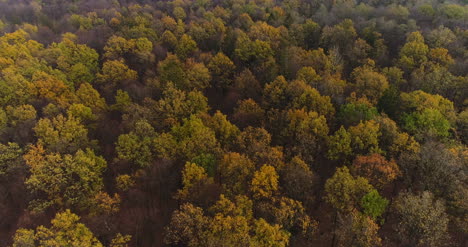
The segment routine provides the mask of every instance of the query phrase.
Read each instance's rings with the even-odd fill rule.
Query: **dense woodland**
[[[371,247],[378,246],[468,246],[468,1],[429,0],[132,0],[0,0],[0,247],[175,246],[206,247],[291,246]]]

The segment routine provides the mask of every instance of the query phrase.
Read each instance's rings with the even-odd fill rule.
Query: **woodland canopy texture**
[[[72,0],[0,0],[0,247],[286,247],[421,247],[468,246],[468,0]]]

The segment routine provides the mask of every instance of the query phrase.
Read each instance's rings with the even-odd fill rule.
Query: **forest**
[[[0,247],[286,247],[419,247],[468,246],[468,0],[0,0]]]

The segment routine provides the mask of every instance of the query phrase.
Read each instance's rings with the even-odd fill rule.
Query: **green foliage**
[[[329,137],[328,142],[328,148],[327,157],[332,160],[336,160],[344,158],[349,155],[352,154],[351,141],[351,136],[349,132],[342,126],[341,126],[339,130],[336,131],[333,135]]]
[[[17,169],[21,168],[22,163],[22,157],[23,151],[17,143],[7,143],[6,145],[4,144],[0,144],[0,178],[7,176],[11,173]]]
[[[105,161],[102,157],[98,156],[90,149],[86,149],[85,151],[79,150],[73,155],[67,154],[63,155],[56,153],[47,153],[42,146],[33,146],[24,156],[27,165],[29,166],[31,174],[25,182],[28,188],[33,192],[43,193],[47,195],[46,199],[39,199],[32,201],[30,205],[34,211],[42,211],[50,206],[54,205],[63,208],[67,208],[72,207],[80,210],[91,207],[93,198],[103,187],[102,174],[107,166]]]
[[[363,213],[368,216],[375,220],[383,214],[388,204],[388,200],[380,196],[377,190],[373,189],[361,198],[360,205],[363,209]]]
[[[207,66],[213,76],[214,86],[218,88],[225,89],[231,86],[233,73],[236,67],[229,57],[220,52],[213,57]]]
[[[326,194],[324,199],[330,204],[337,210],[344,213],[349,212],[354,208],[358,206],[361,199],[364,196],[368,193],[373,189],[372,187],[365,178],[359,177],[355,178],[350,174],[349,169],[345,166],[337,169],[334,175],[326,181],[325,186],[325,190]]]
[[[120,82],[128,80],[136,80],[138,76],[136,71],[129,68],[123,61],[117,60],[110,60],[112,61],[107,61],[103,64],[102,71],[97,76],[97,80],[103,85],[107,86],[114,87]]]
[[[416,112],[403,116],[404,128],[408,131],[413,134],[419,139],[420,139],[426,134],[430,136],[446,137],[449,136],[449,131],[451,127],[449,122],[438,110],[434,109],[425,109],[420,113]]]
[[[65,117],[62,114],[52,119],[45,118],[39,120],[37,124],[34,128],[35,133],[38,138],[38,143],[45,146],[49,150],[53,152],[66,153],[73,153],[80,149],[84,148],[91,143],[88,138],[88,130],[81,124],[80,120],[72,115]]]
[[[358,124],[361,121],[365,121],[370,120],[377,116],[378,112],[376,108],[364,103],[360,103],[356,102],[357,103],[350,103],[342,105],[337,115],[338,119],[346,126],[350,126]]]
[[[197,48],[197,43],[189,36],[185,34],[178,40],[178,41],[177,45],[175,49],[175,52],[180,59],[184,60],[194,52]]]
[[[64,246],[77,247],[82,246],[97,247],[101,247],[103,246],[88,228],[83,224],[78,222],[80,217],[68,210],[56,214],[55,218],[51,221],[52,225],[48,228],[42,225],[36,228],[36,230],[19,229],[15,234],[13,246],[18,247],[49,246]]]
[[[154,155],[151,150],[152,148],[152,143],[153,139],[156,134],[152,126],[144,120],[136,122],[134,130],[128,134],[123,134],[119,136],[116,144],[116,148],[118,159],[123,160],[130,161],[142,167],[150,165],[154,158]]]
[[[182,125],[173,127],[169,133],[157,136],[154,141],[156,150],[156,154],[160,157],[169,158],[180,158],[184,160],[191,160],[196,157],[203,154],[218,154],[220,149],[219,144],[216,138],[214,131],[204,125],[201,119],[193,115],[189,118],[184,120]]]

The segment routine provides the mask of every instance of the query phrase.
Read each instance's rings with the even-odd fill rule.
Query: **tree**
[[[323,29],[320,41],[320,43],[326,47],[331,48],[335,46],[339,47],[340,52],[346,51],[353,43],[357,36],[356,30],[355,30],[353,21],[349,19],[346,19],[341,22],[333,27],[327,26]]]
[[[157,69],[159,76],[159,80],[164,83],[172,82],[177,89],[186,90],[188,85],[188,80],[182,63],[177,56],[172,54],[168,54],[167,58],[158,63]]]
[[[157,155],[162,158],[178,158],[186,161],[191,160],[196,157],[203,154],[212,154],[217,155],[220,151],[219,143],[217,141],[214,131],[203,124],[202,120],[194,115],[189,118],[183,120],[183,124],[174,126],[169,133],[164,133],[159,135],[154,139],[154,143]]]
[[[335,160],[344,159],[348,156],[352,154],[352,150],[351,145],[352,141],[351,139],[351,135],[342,125],[333,135],[328,138],[328,146],[327,157],[332,160]]]
[[[426,109],[431,109],[438,110],[451,124],[456,119],[456,115],[453,102],[439,95],[435,95],[424,92],[419,90],[408,93],[401,93],[401,105],[403,112],[410,113],[415,111],[420,113]]]
[[[81,123],[79,119],[71,115],[66,117],[59,115],[51,120],[47,118],[40,119],[34,128],[35,133],[38,138],[38,144],[45,146],[49,150],[53,152],[66,153],[73,153],[80,149],[87,147],[90,143],[88,136],[88,131]]]
[[[252,181],[251,186],[251,190],[255,199],[270,199],[278,190],[278,181],[279,177],[276,172],[275,168],[269,165],[263,165],[259,171],[255,172]]]
[[[274,108],[281,109],[285,107],[285,103],[287,100],[286,90],[288,86],[288,82],[286,80],[283,76],[278,76],[275,80],[265,85],[263,92],[263,104],[265,108]]]
[[[175,7],[173,10],[173,15],[178,19],[184,20],[186,18],[186,14],[184,9],[180,7]]]
[[[262,87],[257,79],[250,69],[246,69],[236,76],[236,77],[233,84],[233,88],[238,95],[239,99],[246,99],[250,98],[257,101],[260,99],[261,91],[262,91]]]
[[[335,110],[331,102],[331,98],[328,96],[323,96],[314,88],[309,87],[305,87],[305,90],[300,94],[295,97],[291,103],[293,109],[303,109],[307,111],[314,111],[320,114],[325,116],[330,119],[334,116]],[[289,88],[297,87],[294,82],[290,84]]]
[[[67,74],[67,78],[71,81],[76,85],[78,85],[83,82],[93,82],[95,73],[98,71],[98,60],[99,56],[97,52],[91,48],[85,45],[81,44],[76,44],[74,40],[77,37],[68,33],[68,35],[63,35],[63,38],[61,42],[57,44],[53,44],[49,49],[55,49],[59,52],[57,52],[56,62],[59,68]]]
[[[73,155],[67,154],[63,155],[56,153],[47,153],[41,145],[31,147],[31,149],[24,156],[27,165],[29,166],[31,174],[25,182],[28,188],[33,192],[44,195],[45,198],[40,198],[30,203],[34,211],[42,211],[51,206],[56,206],[60,208],[67,208],[72,207],[76,209],[81,210],[91,207],[95,195],[102,190],[103,186],[102,175],[106,167],[106,162],[102,157],[95,155],[92,150],[86,149],[85,151],[79,150]]]
[[[303,158],[307,162],[312,162],[314,157],[324,148],[323,144],[326,140],[329,131],[325,117],[315,112],[307,112],[303,110],[289,110],[287,113],[287,127],[282,131],[281,136],[283,142],[286,148],[288,148],[292,155],[298,155]]]
[[[36,227],[36,230],[19,229],[15,234],[13,246],[16,247],[51,246],[64,246],[77,247],[82,246],[97,247],[101,247],[103,246],[88,228],[83,224],[79,222],[79,217],[67,209],[66,211],[56,214],[55,218],[51,222],[52,224],[50,228],[43,226]]]
[[[422,145],[418,153],[405,152],[401,156],[399,162],[405,182],[413,188],[430,191],[435,195],[441,197],[446,197],[453,193],[457,190],[457,183],[465,180],[463,169],[463,158],[458,157],[457,153],[453,150],[448,149],[444,144],[432,141],[428,141]]]
[[[368,216],[375,220],[383,214],[388,204],[388,200],[380,196],[377,190],[373,189],[361,198],[360,205],[363,210],[363,213]]]
[[[129,243],[131,239],[131,235],[123,235],[119,233],[112,239],[110,246],[111,247],[129,247]]]
[[[424,138],[424,135],[439,137],[448,137],[451,126],[449,122],[443,115],[439,110],[433,109],[425,109],[421,112],[414,112],[403,116],[404,128],[410,133],[414,134],[416,138],[420,140]]]
[[[253,246],[263,246],[280,247],[284,247],[288,246],[289,242],[290,233],[282,229],[280,225],[274,224],[276,225],[271,225],[267,223],[264,219],[260,218],[259,220],[255,221],[255,226],[253,227],[255,232],[251,244]]]
[[[239,33],[236,43],[234,52],[236,57],[242,61],[247,64],[258,63],[265,61],[269,57],[274,55],[274,52],[271,46],[271,42],[264,41],[257,39],[251,40],[246,34],[242,32],[243,33]]]
[[[156,135],[156,133],[152,126],[144,120],[139,120],[135,125],[135,129],[129,133],[120,135],[116,143],[116,148],[117,156],[119,160],[123,160],[130,161],[142,167],[149,166],[154,159],[154,155],[152,152],[152,145],[153,139]]]
[[[70,86],[56,76],[47,73],[42,71],[38,71],[34,73],[32,80],[34,82],[31,86],[32,95],[42,100],[47,102],[54,103],[64,108],[69,105],[70,101],[73,101],[74,96],[72,93]]]
[[[306,66],[307,67],[303,67],[297,72],[297,76],[296,78],[305,82],[309,85],[314,88],[319,88],[320,83],[322,82],[322,78],[321,76],[317,74],[316,70],[312,67]]]
[[[338,222],[339,225],[337,230],[338,242],[338,246],[369,247],[380,246],[382,245],[381,241],[382,241],[378,234],[379,226],[369,217],[360,213],[355,210],[349,214],[345,215],[340,215]]]
[[[351,126],[348,131],[351,136],[351,146],[355,154],[380,153],[381,151],[379,147],[379,143],[378,142],[381,135],[379,124],[373,120],[370,120],[365,122],[361,122],[355,126]]]
[[[262,128],[256,128],[249,126],[241,132],[237,139],[237,144],[239,151],[246,154],[250,157],[256,157],[260,153],[262,153],[266,151],[270,151],[271,136],[268,131]]]
[[[33,138],[33,133],[32,128],[36,125],[37,121],[37,112],[35,108],[31,105],[26,105],[10,106],[10,105],[6,107],[6,113],[5,117],[7,118],[5,124],[8,125],[4,127],[10,127],[3,130],[7,134],[16,142],[22,144],[32,142]]]
[[[17,143],[10,143],[10,142],[5,145],[6,144],[0,144],[0,179],[6,176],[12,175],[16,170],[21,169],[24,164],[22,161],[21,156],[22,158],[23,151]]]
[[[406,43],[401,49],[399,55],[400,57],[398,62],[402,68],[406,71],[410,71],[418,67],[423,63],[427,61],[427,54],[429,50],[428,46],[424,43],[424,39],[420,32],[413,32],[408,35]]]
[[[256,127],[260,127],[264,119],[265,112],[254,100],[250,99],[246,99],[238,102],[238,107],[234,109],[233,120],[240,128],[245,128],[249,126]]]
[[[101,72],[97,76],[97,80],[100,84],[110,88],[113,88],[118,85],[119,82],[130,80],[136,80],[138,77],[137,72],[131,69],[121,60],[112,60],[104,62]]]
[[[434,199],[432,193],[425,191],[419,194],[405,193],[401,193],[398,197],[394,205],[396,214],[398,218],[399,222],[396,228],[399,238],[404,243],[413,246],[441,246],[446,244],[449,218],[445,212],[445,207],[441,200]]]
[[[187,162],[182,172],[182,181],[183,187],[177,193],[176,198],[183,201],[192,202],[196,201],[200,196],[201,189],[208,184],[212,184],[214,179],[209,178],[204,168],[197,165],[193,163]]]
[[[207,66],[211,73],[212,77],[213,86],[220,89],[226,89],[232,85],[232,78],[236,67],[229,57],[220,52],[213,57]]]
[[[206,119],[203,119],[206,126],[210,128],[215,132],[216,138],[224,149],[229,149],[230,147],[234,147],[236,141],[238,136],[239,136],[240,132],[237,126],[233,124],[228,120],[226,115],[217,110],[216,113]]]
[[[371,67],[365,65],[365,66],[354,69],[352,73],[352,76],[355,82],[354,86],[357,93],[359,97],[365,97],[369,99],[373,104],[376,104],[381,96],[382,96],[384,92],[389,86],[387,79],[385,76],[377,72]]]
[[[386,185],[394,180],[400,175],[400,171],[398,166],[394,160],[388,161],[382,155],[378,154],[373,154],[366,156],[357,156],[353,163],[351,167],[353,174],[364,177],[364,178],[368,179],[369,183],[377,188],[382,189]]]
[[[326,194],[324,199],[330,204],[338,211],[346,213],[351,212],[353,208],[356,208],[361,200],[361,198],[371,191],[372,187],[365,178],[359,177],[355,178],[350,174],[349,169],[345,166],[337,169],[334,175],[326,181],[325,186],[325,190]]]
[[[75,93],[76,97],[76,103],[82,104],[86,106],[91,108],[93,111],[93,113],[100,113],[104,112],[107,108],[107,105],[104,98],[102,98],[99,92],[95,89],[94,89],[92,85],[88,83],[81,83],[79,87]]]
[[[372,119],[378,115],[377,108],[365,102],[354,102],[352,103],[348,103],[341,106],[339,112],[338,110],[337,116],[338,120],[347,127],[358,124],[361,121],[367,121]]]
[[[220,161],[218,165],[218,175],[221,182],[225,191],[229,194],[246,194],[250,185],[249,183],[251,182],[255,167],[253,162],[247,157],[238,153],[226,153]]]
[[[305,162],[298,157],[294,157],[290,162],[279,168],[280,182],[281,187],[284,189],[285,193],[293,199],[303,202],[305,206],[311,205],[314,199],[314,193],[317,189],[316,186],[318,183],[318,177],[309,167]]]
[[[181,123],[183,118],[189,118],[192,114],[195,115],[200,113],[204,113],[208,111],[208,100],[202,93],[198,91],[194,91],[186,92],[176,88],[172,84],[168,84],[166,89],[163,92],[163,97],[152,106],[159,121],[158,125],[164,128],[170,127],[175,125]]]
[[[198,63],[193,60],[194,59],[189,59],[186,63],[186,74],[188,82],[187,89],[192,90],[199,90],[201,91],[210,86],[211,76],[211,75],[207,67],[202,63]]]
[[[269,200],[259,202],[255,205],[256,211],[255,209],[256,214],[263,218],[269,222],[280,225],[285,229],[295,235],[299,235],[303,237],[308,238],[313,235],[317,228],[317,223],[307,215],[306,210],[303,206],[301,202],[285,197],[274,197]]]
[[[184,34],[179,40],[175,49],[175,52],[180,59],[184,60],[188,57],[194,52],[196,51],[197,47],[197,43],[188,35]]]

